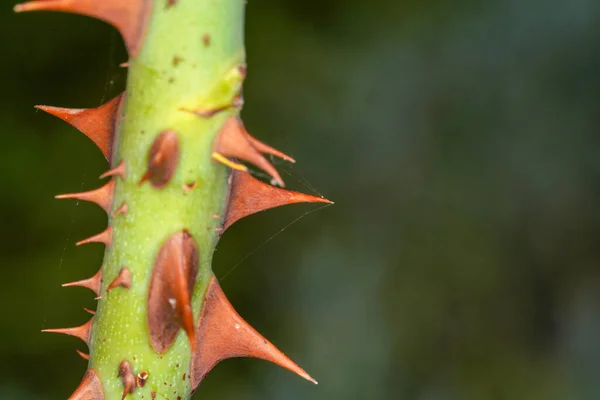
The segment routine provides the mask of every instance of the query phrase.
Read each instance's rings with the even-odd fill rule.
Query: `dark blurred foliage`
[[[296,157],[298,165],[278,164],[291,188],[325,195],[337,203],[332,207],[292,206],[249,217],[227,232],[216,251],[215,270],[228,296],[242,315],[321,382],[317,388],[261,360],[224,361],[207,378],[195,398],[228,399],[322,399],[509,400],[600,399],[600,1],[594,0],[419,1],[415,0],[250,0],[247,9],[247,44],[249,67],[243,116],[250,130],[258,137]],[[94,206],[53,200],[53,194],[95,188],[106,165],[99,151],[83,136],[65,124],[33,109],[34,103],[76,107],[96,106],[124,88],[126,72],[117,65],[126,59],[121,40],[111,27],[88,18],[50,13],[12,15],[10,0],[0,10],[2,98],[0,111],[2,176],[0,371],[0,399],[61,399],[73,390],[86,368],[75,352],[78,340],[38,332],[41,328],[79,325],[87,317],[82,307],[95,307],[90,293],[82,289],[61,289],[59,284],[92,275],[101,263],[102,246],[74,248],[74,242],[103,228],[106,216]]]

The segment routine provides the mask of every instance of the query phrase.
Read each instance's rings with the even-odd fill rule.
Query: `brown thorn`
[[[279,151],[268,145],[267,145],[253,137],[246,131],[246,136],[247,140],[251,143],[253,147],[261,153],[265,154],[269,154],[282,159],[291,163],[297,162],[291,157],[282,152]]]
[[[199,255],[197,246],[192,236],[186,230],[172,234],[161,247],[154,264],[150,284],[148,298],[148,322],[151,346],[159,353],[165,353],[171,346],[175,340],[181,327],[186,331],[190,342],[190,346],[194,349],[195,343],[195,337],[193,315],[191,300],[193,288],[197,275]]]
[[[89,343],[91,332],[93,318],[81,326],[70,328],[66,328],[48,329],[42,330],[42,332],[59,333],[77,337],[84,341],[85,343],[89,345]]]
[[[54,196],[58,199],[75,199],[92,202],[98,204],[102,208],[108,213],[110,209],[112,203],[114,192],[114,188],[115,184],[114,180],[111,180],[103,186],[97,189],[91,191],[76,193],[74,193]]]
[[[134,376],[130,362],[127,360],[123,360],[119,365],[118,373],[118,377],[122,379],[124,389],[123,394],[121,400],[124,400],[127,394],[133,394],[135,390],[137,385],[135,376]]]
[[[111,245],[112,239],[112,228],[113,227],[109,226],[102,232],[89,238],[83,240],[76,243],[77,246],[90,243],[104,243],[107,247]]]
[[[192,357],[192,387],[196,388],[210,370],[219,362],[228,358],[241,357],[251,357],[267,360],[287,369],[316,384],[315,380],[268,341],[239,316],[227,299],[214,275],[211,279],[201,311],[196,333],[196,349]]]
[[[13,10],[17,12],[42,10],[51,11],[59,11],[84,15],[102,20],[114,26],[121,34],[132,58],[136,56],[142,44],[151,8],[151,0],[104,0],[100,1],[96,0],[38,0],[16,5]]]
[[[100,293],[100,289],[102,281],[102,269],[100,269],[95,275],[90,278],[74,282],[66,283],[61,286],[66,287],[76,286],[83,287],[87,288],[91,290],[97,295]]]
[[[123,202],[119,208],[111,215],[114,217],[115,217],[121,214],[126,214],[128,211],[128,207],[126,203],[127,202]]]
[[[144,387],[146,382],[149,377],[149,375],[147,371],[143,371],[139,372],[136,378],[136,383],[138,387]]]
[[[125,162],[122,160],[117,166],[109,170],[102,174],[102,175],[98,178],[103,179],[110,176],[119,176],[122,178],[120,179],[125,179],[126,169]]]
[[[147,180],[149,180],[153,187],[157,189],[161,189],[169,183],[175,173],[179,160],[179,140],[175,131],[171,130],[165,130],[158,135],[154,141],[148,154],[147,171],[141,179],[139,183],[141,184]]]
[[[88,369],[82,380],[80,384],[73,394],[69,398],[68,400],[104,400],[104,395],[101,381],[97,373],[94,369]]]
[[[127,60],[126,62],[124,62],[120,64],[119,63],[119,67],[123,68],[127,68],[131,65],[130,64]]]
[[[77,354],[82,358],[86,360],[89,360],[89,354],[84,353],[81,351],[77,349],[76,350]]]
[[[102,152],[107,160],[110,158],[113,142],[116,122],[116,118],[124,95],[123,93],[97,108],[81,109],[72,109],[40,105],[34,106],[37,108],[63,120],[73,126],[84,134],[93,141]],[[52,0],[47,3],[55,3]],[[25,3],[29,5],[34,3]]]
[[[107,288],[107,292],[115,288],[120,287],[127,289],[131,289],[131,284],[132,278],[131,271],[127,268],[123,266],[120,271],[118,276],[113,280]]]
[[[94,315],[96,314],[96,311],[89,309],[84,307],[84,309],[83,307],[84,311],[88,312],[89,314]]]
[[[291,158],[259,142],[250,136],[246,130],[240,118],[236,116],[231,116],[224,124],[216,138],[213,144],[213,153],[219,154],[223,156],[237,158],[252,163],[272,176],[279,186],[284,187],[284,182],[276,169],[261,153],[261,151],[271,154],[284,155],[287,160]]]
[[[240,219],[258,212],[285,205],[299,203],[323,203],[332,204],[333,202],[324,198],[278,188],[267,184],[253,177],[248,173],[237,171],[232,171],[231,176],[230,192],[226,214],[223,227],[224,230]]]

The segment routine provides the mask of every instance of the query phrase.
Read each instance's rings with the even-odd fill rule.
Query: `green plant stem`
[[[138,389],[126,399],[151,399],[151,391],[160,399],[187,399],[191,396],[190,371],[191,351],[186,333],[181,330],[175,343],[165,354],[157,354],[150,345],[147,318],[148,289],[154,261],[162,244],[174,233],[186,229],[191,233],[200,251],[199,272],[193,295],[194,314],[197,319],[209,279],[212,275],[211,262],[221,222],[215,215],[223,216],[227,189],[227,169],[211,159],[212,142],[226,118],[239,112],[234,108],[228,108],[210,117],[202,117],[190,111],[215,109],[231,104],[241,87],[243,76],[237,67],[246,63],[243,40],[245,0],[196,0],[177,2],[175,6],[167,7],[156,0],[140,55],[130,62],[126,97],[121,112],[111,163],[113,167],[124,161],[126,166],[126,179],[117,178],[109,224],[113,229],[113,242],[105,252],[101,298],[94,321],[90,349],[90,367],[99,372],[106,400],[121,399],[124,384],[117,376],[119,363],[124,360],[131,361],[134,373],[147,370],[149,377],[144,387]],[[174,177],[164,189],[157,189],[148,183],[139,183],[147,169],[148,153],[156,136],[166,129],[174,130],[179,137],[180,157]],[[131,289],[117,288],[107,293],[106,288],[123,267],[129,268],[132,274]],[[124,202],[129,206],[126,214],[112,215]],[[184,190],[184,184],[194,186],[190,191]]]

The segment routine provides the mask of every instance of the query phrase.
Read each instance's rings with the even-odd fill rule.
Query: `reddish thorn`
[[[81,351],[77,349],[76,350],[77,354],[82,358],[86,360],[89,360],[89,354],[84,353]]]
[[[246,132],[246,137],[253,147],[261,153],[265,154],[269,154],[282,159],[291,163],[297,162],[291,157],[261,142]]]
[[[95,315],[96,313],[95,311],[84,307],[83,310],[84,308],[84,312],[85,311],[92,315]]]
[[[111,245],[112,239],[112,228],[113,227],[109,226],[102,232],[89,238],[83,240],[76,243],[77,246],[90,243],[104,243],[107,247]]]
[[[130,65],[130,63],[126,61],[127,62],[124,62],[120,64],[119,63],[119,67],[124,68],[128,68]]]
[[[252,163],[266,172],[282,187],[284,186],[283,180],[273,165],[262,156],[261,152],[285,157],[287,160],[291,158],[263,144],[250,136],[246,130],[241,120],[237,116],[232,116],[224,124],[216,138],[213,144],[213,152],[228,157],[232,157]]]
[[[126,203],[124,201],[121,205],[112,215],[115,217],[121,214],[126,214],[128,211],[128,207]]]
[[[147,371],[142,371],[137,375],[136,379],[136,383],[138,387],[144,387],[146,382],[149,377],[149,375]]]
[[[107,292],[115,288],[120,287],[127,289],[131,288],[132,277],[131,273],[129,269],[123,266],[120,271],[118,276],[113,280],[107,288]]]
[[[89,345],[90,336],[91,332],[93,318],[81,326],[70,328],[64,328],[50,329],[42,330],[42,332],[59,333],[77,337],[84,341],[85,343]]]
[[[97,373],[94,369],[88,369],[82,380],[80,384],[73,394],[69,398],[68,400],[104,400],[104,395],[101,381]]]
[[[100,269],[95,275],[90,278],[74,282],[68,283],[63,284],[62,287],[67,287],[76,286],[83,287],[87,288],[91,290],[97,295],[100,293],[100,289],[102,281],[102,269]]]
[[[179,160],[179,140],[175,131],[171,130],[165,130],[158,135],[154,141],[149,152],[147,164],[147,171],[138,183],[141,184],[147,180],[151,183],[154,188],[160,189],[166,186],[170,181],[175,173]]]
[[[171,347],[180,329],[183,328],[187,334],[193,350],[195,343],[195,337],[193,315],[191,300],[194,285],[197,275],[199,255],[197,246],[192,236],[186,230],[173,234],[161,247],[154,264],[150,284],[148,298],[148,323],[150,335],[150,341],[153,349],[159,353],[164,353]]]
[[[110,209],[112,203],[115,183],[114,180],[111,180],[103,186],[97,189],[90,191],[85,192],[75,193],[54,196],[59,199],[75,199],[92,202],[98,204],[102,208],[108,213]]]
[[[102,152],[107,160],[109,159],[111,154],[117,115],[124,95],[123,93],[97,108],[81,109],[71,109],[39,105],[35,107],[50,114],[59,118],[73,126],[84,134],[93,141]],[[52,0],[47,3],[54,3]],[[27,4],[36,4],[35,3],[25,3]]]
[[[241,357],[250,357],[264,359],[283,367],[316,384],[315,380],[268,341],[239,316],[227,299],[221,289],[214,275],[210,282],[202,308],[196,332],[196,349],[192,357],[192,387],[196,388],[209,371],[219,362],[228,358]]]
[[[237,171],[232,171],[228,204],[223,227],[224,230],[240,219],[253,214],[269,209],[290,204],[301,203],[321,203],[334,204],[331,201],[324,198],[278,188],[267,184],[253,177],[248,173]]]
[[[119,176],[122,178],[120,179],[125,179],[126,168],[125,163],[124,161],[121,161],[116,167],[111,169],[104,173],[98,178],[103,179],[110,176]]]
[[[137,385],[135,376],[134,376],[130,362],[124,359],[119,366],[118,375],[121,379],[123,384],[124,389],[121,400],[124,400],[128,394],[133,394],[135,390]]]
[[[142,44],[143,39],[145,35],[146,27],[151,9],[151,0],[104,0],[100,1],[96,0],[38,0],[16,5],[13,9],[17,12],[42,10],[51,11],[59,11],[84,15],[102,20],[114,26],[121,34],[132,58],[136,56]]]

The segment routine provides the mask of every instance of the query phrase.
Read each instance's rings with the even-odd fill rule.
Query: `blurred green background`
[[[250,0],[247,9],[248,75],[243,116],[252,134],[297,158],[297,165],[277,164],[291,189],[324,195],[337,203],[329,208],[301,204],[248,217],[229,230],[216,249],[215,270],[226,293],[240,314],[321,382],[317,388],[264,361],[227,360],[210,373],[194,398],[224,399],[579,400],[600,398],[600,0],[419,1],[415,0]],[[79,288],[61,289],[60,284],[92,275],[102,262],[103,246],[75,247],[73,243],[104,228],[106,216],[96,206],[52,199],[55,194],[95,188],[106,165],[102,156],[89,140],[62,122],[33,109],[35,103],[79,108],[97,106],[124,88],[126,71],[117,66],[127,58],[120,38],[110,26],[88,18],[52,13],[12,14],[12,1],[3,1],[0,13],[2,89],[0,113],[2,177],[0,263],[0,399],[64,399],[74,390],[86,367],[73,348],[86,349],[77,339],[38,332],[44,328],[79,325],[87,319],[82,307],[95,308],[91,293]]]

